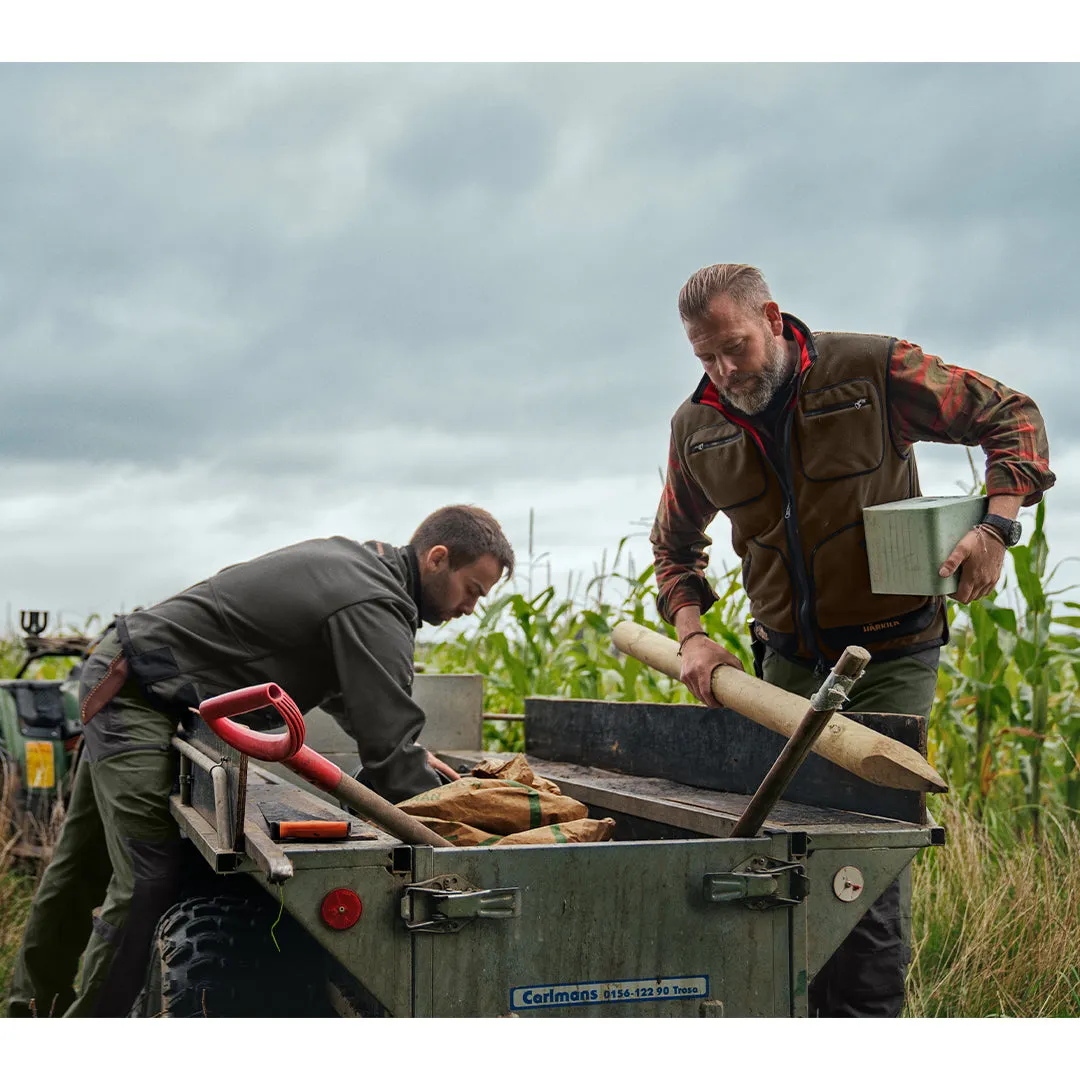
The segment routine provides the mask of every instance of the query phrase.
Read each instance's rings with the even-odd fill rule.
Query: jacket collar
[[[414,628],[419,629],[421,625],[421,615],[420,617],[422,595],[421,586],[421,577],[417,553],[410,544],[398,549],[405,565],[406,587],[415,605],[417,614]]]

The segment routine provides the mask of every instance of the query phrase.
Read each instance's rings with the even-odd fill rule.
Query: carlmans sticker
[[[512,988],[510,994],[510,1010],[613,1004],[643,1003],[708,997],[708,975],[668,977],[648,979],[533,986]]]

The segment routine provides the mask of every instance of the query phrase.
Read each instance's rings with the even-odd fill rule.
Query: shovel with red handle
[[[268,683],[232,691],[204,700],[198,708],[199,714],[215,734],[235,749],[257,760],[279,762],[322,790],[330,793],[396,838],[411,844],[442,847],[453,846],[450,842],[345,773],[337,766],[304,744],[306,732],[302,714],[288,694],[276,684]],[[282,733],[261,733],[234,722],[230,717],[268,707],[273,706],[284,720],[287,730]]]

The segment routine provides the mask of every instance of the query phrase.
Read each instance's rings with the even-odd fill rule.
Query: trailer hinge
[[[763,856],[755,856],[726,873],[705,874],[704,879],[704,898],[709,903],[741,903],[748,907],[760,910],[786,905],[796,905],[804,900],[810,890],[803,863],[785,863]]]
[[[408,930],[416,932],[447,933],[457,932],[474,919],[505,919],[518,917],[520,913],[520,889],[516,887],[480,890],[457,875],[443,875],[405,888],[401,901],[401,915]]]

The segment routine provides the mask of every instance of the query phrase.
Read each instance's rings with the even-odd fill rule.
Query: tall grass
[[[50,857],[63,823],[64,811],[62,805],[55,805],[50,821],[40,822],[16,812],[18,779],[12,757],[0,753],[0,1017],[6,1014],[6,999],[15,960],[34,893]],[[14,678],[26,657],[26,650],[21,636],[0,637],[0,678]],[[28,677],[39,679],[61,679],[67,676],[77,659],[69,657],[46,657],[37,661],[27,673]],[[86,631],[61,630],[60,633],[78,633]],[[22,854],[28,851],[40,852],[35,855]]]
[[[15,960],[33,895],[58,834],[63,813],[60,809],[49,826],[39,827],[32,822],[17,820],[15,810],[16,777],[14,767],[9,758],[0,757],[0,1017],[6,1012],[6,999]],[[44,858],[16,859],[16,846],[26,840],[39,845],[46,854]]]
[[[913,962],[909,972],[907,1014],[924,1017],[1055,1017],[1080,1016],[1080,829],[1075,822],[1054,820],[1041,839],[1019,844],[1009,829],[998,835],[953,802],[938,810],[949,834],[946,846],[921,852],[913,868]]]

